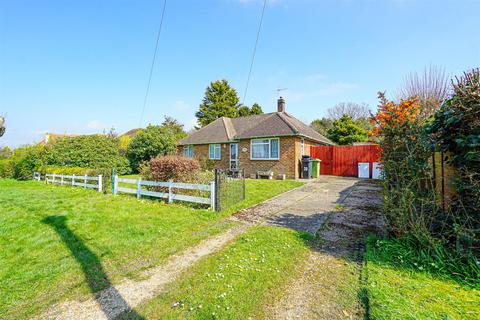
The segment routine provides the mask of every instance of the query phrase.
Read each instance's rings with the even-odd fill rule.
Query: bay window
[[[219,144],[210,144],[209,147],[209,159],[214,160],[220,160],[221,158],[221,145]]]
[[[280,149],[279,142],[279,138],[275,138],[271,139],[255,139],[251,140],[251,157],[250,155],[251,160],[279,160]]]

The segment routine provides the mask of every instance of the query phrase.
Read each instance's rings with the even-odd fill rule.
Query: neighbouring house
[[[53,142],[55,139],[59,138],[72,137],[77,136],[79,135],[69,134],[60,134],[50,133],[46,133],[44,138],[39,142],[38,141],[38,145],[46,145],[49,143]]]
[[[134,128],[136,129],[132,129],[120,135],[119,137],[125,136],[129,136],[132,139],[138,134],[140,130],[143,130],[140,128]]]
[[[215,167],[221,169],[244,169],[247,176],[269,173],[274,177],[299,178],[301,170],[301,161],[302,155],[310,155],[310,146],[327,145],[334,145],[334,143],[285,111],[285,101],[281,96],[278,100],[278,112],[235,118],[222,117],[182,139],[179,144],[178,152],[187,157],[206,158],[215,162]]]

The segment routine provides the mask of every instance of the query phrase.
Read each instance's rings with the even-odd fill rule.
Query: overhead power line
[[[242,103],[245,104],[245,102],[248,90],[250,80],[253,67],[257,48],[262,25],[265,11],[267,3],[267,0],[264,0],[263,8],[262,9],[261,16],[259,24],[256,38],[252,56],[250,67],[248,75],[244,94],[243,101]]]
[[[154,52],[150,69],[149,74],[146,90],[143,103],[140,119],[139,123],[139,127],[142,127],[145,110],[148,98],[150,87],[152,76],[157,54],[160,36],[162,30],[167,0],[164,0],[164,2],[161,17],[159,26],[157,34]]]

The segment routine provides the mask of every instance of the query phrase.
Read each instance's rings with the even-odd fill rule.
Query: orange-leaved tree
[[[432,197],[431,180],[431,168],[428,160],[431,155],[431,148],[428,136],[425,132],[425,119],[419,116],[420,107],[415,97],[397,102],[387,100],[384,93],[379,93],[380,104],[376,113],[371,120],[374,127],[370,135],[379,143],[381,150],[381,155],[385,184],[385,194],[384,209],[386,221],[391,232],[397,235],[410,234],[422,241],[430,240],[432,221],[435,203]],[[425,210],[429,211],[428,215]]]

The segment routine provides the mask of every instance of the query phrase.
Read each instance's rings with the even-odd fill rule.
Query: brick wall
[[[273,171],[275,179],[280,174],[285,174],[288,179],[294,179],[299,177],[296,171],[295,161],[296,157],[296,143],[297,137],[280,137],[280,160],[250,160],[250,139],[246,140],[241,140],[239,143],[239,156],[240,168],[245,170],[246,175],[254,174],[258,171]],[[246,152],[242,152],[245,147]]]

